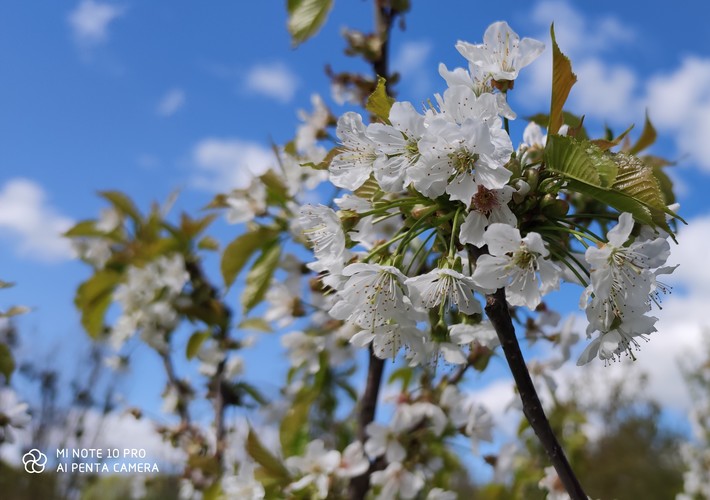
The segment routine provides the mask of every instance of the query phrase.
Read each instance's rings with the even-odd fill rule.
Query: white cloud
[[[244,86],[247,91],[257,94],[272,98],[284,103],[290,102],[293,98],[298,85],[298,79],[294,73],[284,64],[280,62],[276,62],[268,64],[258,64],[249,69],[244,80]]]
[[[170,90],[163,96],[158,104],[156,111],[160,116],[169,117],[173,115],[185,105],[186,99],[186,93],[181,89],[175,88]]]
[[[75,40],[80,44],[86,46],[91,46],[99,44],[105,41],[108,37],[109,25],[124,14],[124,8],[104,2],[97,2],[93,0],[82,0],[73,11],[69,14],[68,21],[72,29]]]
[[[539,2],[532,10],[530,19],[542,29],[534,38],[546,41],[546,50],[533,65],[522,73],[521,85],[515,87],[524,93],[522,103],[532,110],[532,105],[539,106],[539,99],[549,99],[551,84],[551,46],[549,31],[551,23],[555,23],[556,40],[563,53],[571,58],[573,70],[579,78],[572,90],[567,107],[571,111],[591,117],[618,122],[625,126],[642,114],[643,109],[635,94],[638,89],[637,77],[630,67],[605,62],[598,55],[622,43],[627,44],[635,39],[634,30],[613,17],[594,19],[584,16],[567,2],[554,0]]]
[[[70,258],[74,255],[69,242],[60,235],[73,225],[73,220],[61,214],[48,203],[45,192],[42,187],[30,180],[18,178],[7,181],[0,192],[0,237],[4,238],[7,244],[14,245],[18,254],[24,257],[46,261],[55,261]]]
[[[430,93],[432,85],[431,77],[430,73],[431,65],[427,64],[428,58],[433,48],[431,42],[424,40],[406,42],[402,44],[393,60],[392,65],[393,70],[400,73],[402,77],[402,82],[411,86],[412,93],[423,98]]]
[[[428,41],[410,41],[402,44],[392,64],[394,70],[406,75],[416,72],[422,69],[432,50],[432,44]]]
[[[686,57],[678,68],[668,73],[655,75],[648,81],[646,98],[651,118],[659,130],[667,131],[675,135],[680,156],[688,154],[696,165],[706,170],[710,170],[710,101],[710,58]]]
[[[582,14],[567,2],[556,0],[539,2],[533,9],[530,18],[544,30],[538,38],[542,40],[549,40],[549,30],[551,23],[555,22],[555,32],[557,41],[565,54],[576,58],[584,55],[595,54],[607,49],[611,49],[619,44],[632,42],[636,36],[633,28],[623,24],[616,18],[608,16],[598,19],[592,19],[588,16]]]
[[[199,172],[192,181],[196,187],[219,192],[225,192],[231,189],[248,187],[250,181],[254,176],[263,174],[275,161],[274,155],[272,151],[258,143],[236,139],[205,138],[193,147],[192,159]]]

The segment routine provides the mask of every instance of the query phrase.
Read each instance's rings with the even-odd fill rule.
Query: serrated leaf
[[[15,362],[11,351],[9,347],[5,344],[0,343],[0,372],[4,377],[6,383],[9,383],[13,372],[15,368]]]
[[[255,230],[247,232],[241,235],[231,242],[224,250],[221,260],[221,271],[226,288],[231,286],[239,273],[256,251],[275,237],[274,229],[261,227]]]
[[[268,245],[264,247],[261,254],[257,259],[247,275],[245,287],[242,293],[241,301],[245,315],[258,304],[262,301],[271,282],[271,279],[279,263],[281,252],[281,248],[277,240],[272,240]]]
[[[103,191],[98,194],[108,201],[120,212],[130,217],[136,222],[141,221],[142,218],[139,211],[131,199],[126,195],[118,191]]]
[[[546,147],[544,153],[544,160],[547,169],[561,174],[568,178],[576,180],[595,186],[601,186],[602,181],[597,166],[590,158],[584,144],[565,136],[550,135],[547,139]],[[587,148],[590,143],[586,143]]]
[[[288,30],[291,35],[293,44],[298,45],[317,33],[325,21],[332,6],[332,0],[288,0],[287,8],[288,14],[288,20],[287,24]]]
[[[103,270],[97,272],[90,278],[79,286],[75,298],[75,304],[81,313],[81,321],[88,334],[95,338],[102,332],[105,314],[111,302],[114,289],[118,284],[121,278],[121,274],[115,271],[109,270]]]
[[[613,156],[615,162],[619,167],[616,179],[612,187],[616,190],[621,191],[631,196],[649,206],[662,209],[666,206],[657,180],[653,174],[653,170],[649,167],[641,160],[634,156],[620,153]]]
[[[262,466],[264,471],[271,477],[282,479],[289,479],[289,472],[279,459],[275,456],[262,444],[254,430],[250,428],[247,439],[246,448],[247,452],[258,464]]]
[[[192,334],[188,341],[186,348],[186,355],[187,359],[191,359],[195,357],[199,351],[203,343],[210,338],[210,331],[199,331]]]
[[[609,189],[594,186],[573,180],[566,185],[569,190],[587,195],[614,208],[620,212],[628,212],[632,214],[635,219],[651,226],[656,226],[652,215],[651,210],[642,203],[625,193]]]
[[[645,118],[644,127],[640,136],[635,144],[627,151],[631,154],[636,154],[650,146],[656,141],[657,135],[656,131],[649,118],[648,112],[646,112]]]
[[[571,89],[578,79],[572,71],[571,63],[568,57],[562,53],[556,41],[553,22],[550,29],[552,43],[553,59],[552,88],[550,115],[550,121],[548,125],[548,135],[552,135],[557,134],[564,121],[563,108]]]
[[[386,80],[382,76],[378,76],[377,85],[373,93],[369,96],[365,108],[371,113],[384,122],[390,124],[389,115],[394,99],[387,94],[386,85]]]
[[[253,330],[265,332],[271,332],[272,330],[268,322],[261,318],[247,318],[239,323],[237,327],[238,329]]]

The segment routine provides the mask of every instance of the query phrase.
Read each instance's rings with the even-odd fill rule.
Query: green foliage
[[[244,267],[254,253],[276,237],[277,233],[272,228],[260,227],[258,229],[244,233],[232,241],[224,250],[221,261],[221,271],[226,288],[231,286],[237,276]]]
[[[15,367],[15,362],[12,353],[10,349],[6,344],[0,343],[0,375],[3,375],[6,383],[9,383],[13,372]]]
[[[333,4],[333,0],[288,0],[287,4],[288,18],[287,26],[294,45],[299,45],[317,33],[325,22]]]
[[[565,187],[569,190],[589,196],[622,212],[629,212],[638,220],[654,228],[659,227],[672,235],[673,232],[666,221],[666,214],[679,217],[667,208],[666,199],[652,168],[636,157],[625,153],[611,153],[603,151],[589,141],[578,141],[572,138],[557,136],[549,136],[544,155],[546,169],[560,174],[569,181]]]
[[[268,450],[263,444],[253,429],[250,429],[247,439],[246,450],[251,457],[257,463],[261,466],[260,473],[265,476],[276,480],[285,481],[289,480],[289,472],[279,459]]]
[[[261,255],[257,259],[247,275],[244,291],[242,291],[241,300],[245,315],[258,304],[262,301],[268,289],[275,271],[279,264],[281,253],[281,247],[278,240],[272,240],[263,247]]]
[[[199,351],[204,342],[211,337],[211,333],[208,331],[199,331],[192,334],[189,339],[186,348],[186,355],[187,359],[191,359],[195,357]]]
[[[75,298],[75,304],[80,311],[81,315],[81,323],[91,337],[96,338],[102,333],[104,325],[104,318],[108,308],[111,303],[114,290],[122,278],[122,274],[116,271],[109,269],[105,269],[97,272],[90,278],[79,286]]]

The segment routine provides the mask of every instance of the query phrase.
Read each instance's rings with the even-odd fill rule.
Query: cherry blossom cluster
[[[160,257],[142,267],[130,266],[126,272],[125,282],[118,286],[114,293],[114,300],[122,307],[122,313],[111,330],[109,339],[114,348],[119,349],[125,341],[139,331],[144,341],[161,352],[167,349],[166,335],[177,326],[179,318],[175,308],[175,303],[189,279],[182,254],[174,254],[168,257]]]
[[[357,328],[350,342],[362,347],[371,344],[379,357],[394,357],[403,345],[413,366],[440,354],[450,363],[465,363],[465,347],[475,342],[492,348],[490,330],[479,326],[482,297],[504,287],[509,304],[534,310],[549,291],[556,290],[563,278],[586,286],[581,302],[589,320],[588,334],[600,332],[580,358],[580,365],[598,356],[606,361],[638,345],[634,337],[652,332],[655,319],[648,315],[652,299],[666,288],[655,277],[673,270],[662,266],[670,251],[666,240],[645,227],[642,235],[630,237],[635,222],[630,213],[621,214],[619,225],[603,239],[594,238],[591,232],[583,233],[586,263],[580,264],[569,249],[550,249],[550,234],[520,223],[529,205],[528,199],[540,186],[534,185],[546,139],[537,123],[527,126],[521,146],[515,152],[506,125],[515,116],[506,99],[520,70],[541,54],[544,44],[527,38],[522,40],[503,21],[489,26],[480,45],[458,42],[457,49],[469,61],[468,69],[439,67],[448,88],[420,113],[410,102],[394,102],[386,118],[366,125],[360,113],[347,112],[337,120],[337,135],[341,143],[328,168],[330,183],[353,192],[335,200],[340,211],[328,207],[307,205],[301,208],[299,223],[317,259],[309,265],[336,294],[329,314]],[[558,190],[542,199],[565,215],[569,208]]]

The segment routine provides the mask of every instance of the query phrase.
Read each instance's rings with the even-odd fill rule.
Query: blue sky
[[[298,108],[309,109],[311,93],[323,94],[336,114],[343,111],[331,101],[324,63],[331,63],[335,70],[367,70],[363,64],[342,55],[344,43],[338,34],[343,26],[370,30],[372,2],[338,0],[327,24],[320,34],[294,51],[286,31],[285,2],[173,1],[154,2],[91,0],[35,3],[14,0],[0,5],[0,279],[19,283],[0,297],[0,309],[17,302],[35,309],[19,322],[27,354],[49,358],[54,351],[69,360],[85,342],[72,301],[74,288],[87,274],[87,268],[71,259],[70,247],[56,235],[74,221],[95,216],[102,205],[95,191],[115,188],[129,193],[144,209],[153,200],[163,201],[175,188],[181,190],[177,208],[195,212],[212,198],[216,186],[230,187],[247,164],[269,163],[269,141],[284,142],[294,137]],[[683,216],[691,222],[675,258],[684,264],[673,279],[679,292],[669,300],[660,325],[666,328],[652,338],[636,366],[656,370],[661,383],[654,394],[680,415],[689,401],[674,393],[676,358],[699,341],[704,320],[696,311],[710,299],[710,271],[704,269],[700,248],[710,229],[710,208],[705,200],[710,181],[710,46],[701,2],[680,2],[671,10],[667,2],[569,1],[505,2],[433,1],[419,0],[406,18],[407,31],[394,31],[392,43],[393,66],[403,74],[399,97],[418,104],[445,88],[436,70],[440,61],[450,68],[465,65],[453,46],[458,39],[478,43],[489,23],[504,18],[520,35],[538,38],[549,45],[549,25],[554,19],[561,49],[570,56],[580,80],[569,100],[569,110],[587,116],[588,128],[599,133],[606,122],[619,132],[635,122],[638,134],[647,108],[661,136],[653,152],[679,161],[671,172],[678,185]],[[521,117],[548,109],[549,49],[537,64],[524,70],[510,102]],[[163,387],[158,378],[137,388],[125,387],[128,397],[141,402],[157,396]],[[504,402],[491,385],[481,391],[500,410]],[[218,236],[226,243],[238,230],[220,224]],[[513,127],[513,143],[519,143],[523,120]],[[614,366],[600,377],[619,372]],[[559,303],[577,303],[560,296]]]

